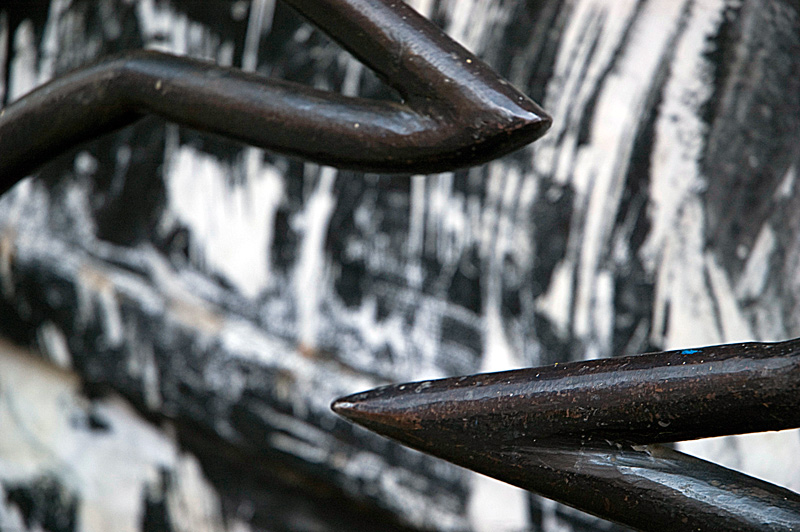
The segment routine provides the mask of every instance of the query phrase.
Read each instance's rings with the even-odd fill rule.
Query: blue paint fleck
[[[696,349],[686,349],[681,351],[680,350],[680,354],[685,355],[689,355],[693,354],[700,353],[700,350]]]

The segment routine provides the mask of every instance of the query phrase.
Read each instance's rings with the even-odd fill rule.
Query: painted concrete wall
[[[336,419],[327,408],[333,398],[380,384],[648,351],[751,340],[778,340],[800,335],[798,268],[800,261],[797,179],[800,166],[800,12],[796,3],[710,0],[418,0],[412,4],[546,107],[556,121],[543,140],[503,159],[462,172],[406,177],[362,175],[299,162],[149,118],[59,157],[0,200],[0,334],[43,355],[45,364],[4,344],[0,365],[0,530],[12,530],[493,530],[611,530],[600,521],[388,443]],[[274,1],[40,0],[0,5],[0,103],[8,104],[42,82],[105,54],[144,47],[202,58],[349,94],[388,96],[373,74]],[[791,432],[684,443],[680,448],[800,491],[800,435]]]

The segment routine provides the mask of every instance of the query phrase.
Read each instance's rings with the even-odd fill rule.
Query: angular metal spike
[[[337,413],[374,431],[412,447],[597,515],[645,531],[694,531],[698,530],[781,531],[800,530],[800,495],[793,492],[655,444],[715,436],[800,427],[800,339],[771,344],[737,344],[590,361],[384,387],[339,399],[331,406]]]
[[[156,51],[129,51],[68,73],[42,86],[0,110],[0,194],[54,156],[85,141],[128,125],[147,114],[282,153],[341,168],[384,173],[429,173],[449,171],[487,162],[539,139],[547,130],[553,120],[536,104],[404,2],[388,0],[284,0],[288,4],[349,51],[402,96],[402,103],[347,96]]]

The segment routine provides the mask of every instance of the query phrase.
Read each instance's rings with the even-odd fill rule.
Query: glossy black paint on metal
[[[538,139],[552,122],[546,112],[400,0],[284,0],[367,65],[403,97],[403,104],[348,97],[186,58],[150,51],[130,52],[72,72],[37,89],[0,112],[0,194],[45,161],[71,146],[131,123],[145,114],[153,114],[194,128],[227,136],[247,143],[336,167],[379,172],[424,173],[444,171],[486,162]]]
[[[648,531],[731,530],[800,530],[800,495],[654,444],[715,436],[800,427],[800,339],[772,344],[738,344],[607,359],[383,387],[337,400],[332,406],[336,412],[361,425],[420,450],[628,526]]]

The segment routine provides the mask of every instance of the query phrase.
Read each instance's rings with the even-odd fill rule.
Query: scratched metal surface
[[[327,411],[332,398],[382,384],[576,359],[748,340],[778,340],[800,335],[799,235],[800,107],[800,14],[794,1],[603,1],[419,0],[413,4],[537,100],[556,118],[551,133],[532,147],[472,171],[407,178],[366,176],[307,165],[150,119],[65,155],[0,200],[0,333],[14,341],[35,346],[50,362],[40,365],[4,346],[0,372],[0,529],[82,530],[255,530],[435,529],[440,530],[611,530],[607,524],[419,455],[347,425]],[[38,0],[0,5],[0,101],[8,102],[55,75],[106,53],[144,46],[183,53],[348,93],[387,96],[371,75],[278,4],[244,2]],[[698,442],[682,448],[800,491],[800,435],[791,432]]]

